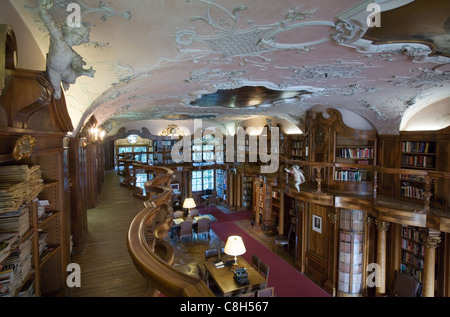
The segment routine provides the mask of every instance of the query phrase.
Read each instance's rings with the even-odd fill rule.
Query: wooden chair
[[[256,297],[274,297],[274,287],[268,287],[261,289],[256,291]]]
[[[217,248],[213,248],[215,249],[209,249],[205,250],[205,261],[210,258],[212,257],[216,257],[219,258],[219,249]]]
[[[276,250],[275,250],[276,252],[279,245],[283,246],[287,245],[289,250],[289,246],[290,238],[293,228],[293,224],[291,224],[288,231],[288,235],[287,236],[283,235],[277,235],[275,238]]]
[[[409,274],[397,272],[396,270],[393,285],[391,293],[391,296],[398,297],[420,297],[421,289],[421,283],[417,281],[414,277]]]
[[[253,254],[252,253],[251,264],[255,269],[259,271],[260,263],[260,259],[257,255]]]
[[[208,287],[210,286],[209,284],[209,280],[207,276],[206,271],[202,266],[201,264],[197,264],[197,272],[200,279],[205,282]]]
[[[191,209],[189,213],[189,215],[191,218],[199,216],[199,209]]]
[[[191,239],[192,239],[192,221],[190,220],[186,220],[182,222],[181,221],[180,228],[179,239],[182,239],[187,237]]]
[[[210,233],[209,235],[210,229],[210,219],[208,218],[201,218],[197,221],[197,225],[194,229],[194,231],[198,238],[198,235],[205,235],[208,237],[210,237]]]
[[[175,211],[173,214],[173,219],[183,218],[184,214],[184,212],[182,211]]]
[[[259,271],[266,279],[266,281],[262,287],[264,288],[268,286],[267,285],[269,277],[269,266],[264,262],[260,261]]]
[[[241,294],[235,296],[237,297],[255,297],[255,293],[253,292],[248,292],[246,293]]]

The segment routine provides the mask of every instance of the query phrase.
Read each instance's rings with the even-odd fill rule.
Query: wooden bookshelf
[[[249,210],[252,208],[253,198],[253,177],[249,176],[243,176],[242,179],[242,208],[245,210]]]
[[[432,171],[436,169],[436,141],[429,141],[423,140],[421,141],[401,141],[401,168],[423,170],[430,170]],[[400,197],[406,199],[419,202],[426,200],[425,194],[426,188],[425,190],[426,183],[423,177],[404,175],[400,175]],[[431,201],[434,199],[434,183],[431,179],[430,189],[432,194]]]
[[[362,193],[368,193],[372,190],[373,173],[369,170],[364,168],[365,165],[372,166],[376,164],[376,136],[369,138],[356,136],[346,136],[336,132],[334,160],[335,163],[342,163],[342,166],[333,168],[333,181],[336,188],[345,191],[350,189]],[[361,133],[363,137],[367,134]]]
[[[420,232],[417,228],[409,226],[402,225],[401,240],[401,250],[402,254],[401,257],[400,272],[409,274],[413,276],[417,281],[422,282],[422,275],[424,264],[424,246],[421,240],[420,236]]]
[[[303,135],[289,135],[285,138],[287,138],[286,153],[286,157],[291,160],[297,160],[301,161],[305,160],[305,154],[304,139]]]
[[[217,169],[216,172],[216,195],[217,203],[224,205],[228,204],[227,203],[227,170]]]

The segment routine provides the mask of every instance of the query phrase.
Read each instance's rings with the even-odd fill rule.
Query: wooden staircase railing
[[[138,167],[155,173],[156,177],[146,183],[145,187],[148,194],[148,200],[144,202],[145,208],[135,217],[130,226],[128,231],[127,240],[128,249],[135,266],[147,282],[149,286],[148,296],[157,296],[160,292],[166,296],[171,297],[214,297],[214,295],[205,283],[197,277],[188,275],[172,267],[174,253],[171,245],[163,240],[167,234],[171,226],[172,221],[171,210],[172,212],[171,203],[172,189],[167,185],[173,173],[171,169],[153,166],[139,165]]]

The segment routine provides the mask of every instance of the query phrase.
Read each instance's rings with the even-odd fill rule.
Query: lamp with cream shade
[[[245,246],[241,237],[239,236],[230,236],[228,239],[224,249],[224,253],[228,254],[226,255],[234,256],[235,258],[234,266],[238,267],[237,266],[237,256],[245,254],[246,250]]]
[[[190,210],[191,208],[195,208],[196,206],[195,202],[193,198],[187,198],[184,200],[183,207],[183,208],[187,208],[188,210],[188,215],[190,214]]]

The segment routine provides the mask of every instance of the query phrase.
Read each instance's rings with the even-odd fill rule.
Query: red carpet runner
[[[270,250],[261,244],[249,235],[237,225],[233,222],[240,220],[249,219],[249,212],[245,212],[225,213],[214,207],[209,207],[209,210],[200,209],[200,213],[203,214],[209,213],[218,219],[211,223],[211,229],[220,237],[222,241],[226,242],[228,237],[232,235],[237,235],[242,236],[247,252],[242,256],[251,264],[251,255],[255,254],[270,267],[268,285],[274,287],[276,296],[281,297],[331,297],[327,293],[298,271]]]

